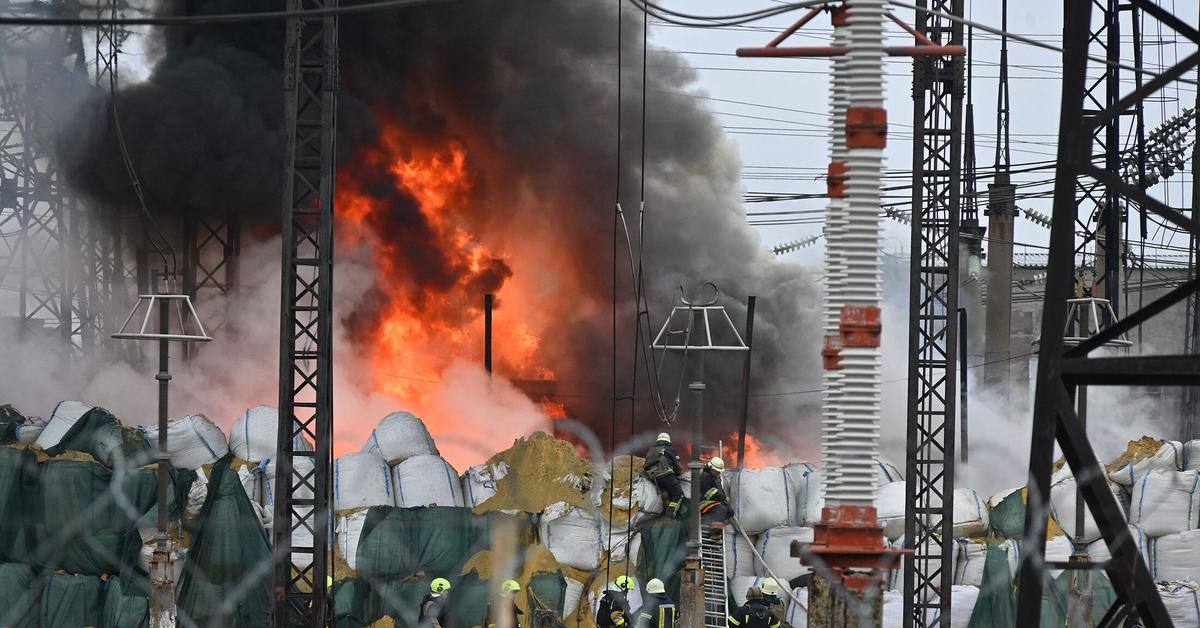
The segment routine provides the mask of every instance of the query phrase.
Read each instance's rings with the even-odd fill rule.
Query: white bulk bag
[[[608,536],[604,550],[611,552],[612,564],[616,566],[625,562],[627,549],[631,563],[636,563],[641,546],[640,532],[636,526],[630,527],[626,524],[613,525],[601,518],[602,533]]]
[[[725,572],[727,577],[740,576],[752,576],[756,574],[756,559],[753,554],[753,547],[742,534],[736,531],[732,525],[726,525],[724,529],[725,557]]]
[[[822,475],[819,469],[809,463],[792,463],[783,468],[794,498],[791,526],[810,526],[819,522],[821,517],[821,511],[824,505],[824,498],[822,492]]]
[[[952,532],[955,537],[966,537],[982,535],[987,532],[989,520],[987,506],[974,490],[967,488],[960,488],[954,491],[953,517]],[[934,520],[936,526],[939,520]]]
[[[792,592],[793,596],[799,600],[800,604],[790,601],[785,615],[784,622],[794,628],[808,628],[808,599],[807,588],[795,588]]]
[[[906,500],[905,481],[899,481],[886,484],[879,488],[874,504],[877,512],[877,520],[884,529],[884,536],[890,540],[895,541],[902,538],[904,534],[904,524]]]
[[[333,470],[334,502],[336,511],[375,506],[395,506],[390,470],[385,461],[371,454],[359,453],[351,453],[335,460]]]
[[[984,564],[986,559],[988,547],[986,543],[978,543],[966,538],[956,538],[953,557],[953,585],[959,585],[980,586],[982,582],[984,573]]]
[[[481,464],[471,467],[462,475],[461,480],[465,503],[467,507],[473,508],[482,504],[496,494],[498,481],[507,475],[508,467],[506,463],[502,462],[495,465]]]
[[[1184,472],[1164,471],[1146,473],[1132,489],[1129,515],[1130,523],[1142,527],[1148,536],[1155,538],[1196,528],[1200,510],[1200,498],[1196,495],[1200,487],[1200,471],[1193,470]]]
[[[599,518],[577,508],[573,508],[563,502],[557,502],[546,509],[538,520],[539,534],[542,544],[550,550],[560,564],[589,571],[597,569],[600,563],[601,554],[605,550]]]
[[[1150,556],[1153,542],[1140,527],[1130,525],[1128,529],[1132,540],[1147,566],[1151,566]],[[1092,563],[1105,562],[1111,559],[1111,554],[1105,541],[1101,538],[1087,545],[1087,553]]]
[[[569,618],[577,610],[579,605],[582,600],[584,592],[584,583],[569,577],[565,578],[566,586],[564,596],[564,609],[563,618]]]
[[[1045,555],[1044,560],[1048,563],[1052,562],[1057,563],[1067,562],[1074,551],[1074,545],[1071,539],[1065,535],[1061,535],[1045,541]],[[1064,571],[1060,569],[1050,569],[1046,571],[1055,579]]]
[[[877,487],[881,487],[886,484],[893,482],[903,481],[906,479],[904,473],[896,465],[885,459],[879,458],[873,458],[873,462],[875,466],[875,474]]]
[[[758,576],[733,576],[729,582],[729,594],[734,598],[738,608],[746,603],[748,589],[752,587],[757,587],[761,588],[763,578]],[[784,584],[781,586],[788,586]]]
[[[644,514],[658,514],[664,512],[664,505],[661,492],[651,480],[639,474],[634,480],[633,489],[633,498],[639,505],[639,513],[635,520],[640,520]],[[685,483],[687,487],[683,493],[685,497],[690,497],[690,479],[687,483],[681,482],[681,490]]]
[[[361,451],[377,455],[393,465],[404,461],[415,456],[439,454],[431,436],[421,419],[410,413],[401,411],[392,413],[383,418],[371,434]]]
[[[1156,471],[1179,471],[1184,469],[1185,450],[1183,445],[1178,441],[1164,441],[1157,451],[1153,454],[1135,462],[1128,462],[1116,469],[1109,472],[1108,476],[1112,481],[1127,487],[1135,485],[1145,473]]]
[[[1200,585],[1190,582],[1170,582],[1158,584],[1159,595],[1175,628],[1195,628],[1200,627]]]
[[[277,408],[266,405],[259,405],[246,411],[234,424],[229,436],[229,447],[238,458],[253,461],[270,460],[276,456],[278,439],[279,417]],[[301,436],[294,436],[293,441],[293,449],[297,451],[313,451],[313,445]],[[296,427],[300,426],[297,420]]]
[[[344,516],[337,517],[334,529],[336,551],[352,570],[357,570],[357,548],[368,511],[363,510]]]
[[[44,449],[57,445],[65,435],[83,415],[94,407],[79,401],[65,400],[57,404],[49,420],[34,441],[36,445]]]
[[[419,455],[407,459],[393,468],[393,485],[397,506],[407,508],[429,506],[463,507],[465,503],[457,471],[447,462],[438,455]]]
[[[788,582],[812,570],[809,566],[803,565],[800,559],[791,557],[792,541],[813,542],[813,529],[809,527],[779,527],[766,530],[759,536],[756,544],[758,552],[765,564],[756,564],[756,576],[769,577],[773,573],[781,586],[788,587]]]
[[[1073,538],[1082,537],[1083,541],[1091,543],[1100,537],[1100,531],[1090,511],[1086,511],[1084,517],[1084,527],[1082,531],[1076,531],[1076,497],[1077,491],[1075,478],[1068,472],[1051,486],[1050,499],[1051,514],[1067,535]],[[1109,482],[1102,467],[1097,467],[1097,472],[1104,480],[1120,504],[1121,499],[1119,486]]]
[[[1200,582],[1200,530],[1191,530],[1160,537],[1153,542],[1153,558],[1152,573],[1155,581],[1183,581]]]
[[[782,468],[775,467],[747,470],[743,469],[735,473],[730,484],[730,500],[739,521],[748,534],[757,534],[769,528],[789,525],[793,520],[792,506],[794,493]]]
[[[167,434],[167,451],[173,466],[188,469],[197,469],[206,464],[211,464],[229,452],[229,447],[225,435],[222,430],[204,415],[197,414],[187,416],[168,423]],[[152,425],[141,428],[151,446],[157,450],[158,436],[158,425]]]
[[[17,426],[17,437],[19,442],[26,443],[34,443],[46,427],[47,421],[40,417],[26,417],[25,421],[21,424]]]

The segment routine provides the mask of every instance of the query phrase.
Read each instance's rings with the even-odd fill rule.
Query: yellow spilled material
[[[565,502],[571,505],[590,509],[587,498],[593,482],[593,465],[577,454],[572,444],[542,432],[536,432],[529,437],[517,439],[510,448],[493,456],[486,464],[494,466],[503,463],[507,468],[507,474],[497,482],[496,494],[473,510],[478,514],[511,509],[536,514],[555,502]]]

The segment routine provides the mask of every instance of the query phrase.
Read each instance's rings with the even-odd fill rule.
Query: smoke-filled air
[[[661,429],[660,415],[686,417],[690,410],[681,355],[635,354],[634,268],[640,250],[646,288],[642,344],[647,346],[678,299],[677,286],[697,294],[703,281],[713,282],[739,331],[744,324],[746,296],[758,295],[750,415],[758,440],[780,444],[776,453],[750,445],[765,460],[816,459],[817,414],[819,369],[819,290],[807,270],[775,260],[747,225],[741,201],[739,153],[709,111],[685,59],[650,45],[653,62],[643,92],[641,14],[625,13],[619,111],[616,4],[589,0],[527,0],[519,2],[469,2],[342,18],[337,153],[335,313],[335,451],[357,451],[380,416],[406,409],[424,418],[448,460],[463,469],[515,438],[573,417],[594,430],[603,443]],[[237,216],[243,226],[240,289],[228,298],[201,302],[201,314],[222,322],[194,360],[176,361],[171,414],[203,412],[227,428],[248,406],[278,401],[279,230],[282,168],[281,25],[257,24],[153,33],[146,47],[154,52],[149,80],[121,85],[117,105],[130,156],[157,224],[172,235],[187,212],[207,217]],[[148,361],[106,362],[80,366],[52,382],[37,381],[52,365],[0,382],[0,396],[37,415],[68,394],[106,406],[130,423],[149,422],[155,405]],[[106,89],[65,99],[83,104],[64,119],[60,138],[68,180],[84,197],[135,209],[138,202],[118,150]],[[706,357],[705,441],[732,443],[740,411],[741,355],[713,354]],[[483,295],[495,294],[494,376],[483,371]],[[282,2],[192,2],[194,14],[279,9]],[[619,396],[637,393],[636,412],[625,401],[614,406],[614,372]],[[617,188],[630,238],[614,216]]]

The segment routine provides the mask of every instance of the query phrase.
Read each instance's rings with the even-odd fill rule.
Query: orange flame
[[[789,461],[779,452],[766,446],[763,442],[747,433],[743,468],[753,468],[776,467],[786,465]],[[732,467],[736,462],[738,446],[738,432],[729,434],[723,453],[726,465]]]

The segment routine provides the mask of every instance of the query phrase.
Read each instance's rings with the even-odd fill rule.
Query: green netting
[[[42,463],[31,515],[36,522],[37,563],[67,572],[94,575],[119,573],[135,564],[140,541],[134,525],[155,503],[156,471],[152,466],[115,473],[94,461],[57,459]]]
[[[148,614],[148,592],[145,581],[119,577],[108,578],[105,588],[104,603],[99,628],[144,628],[149,625]]]
[[[540,573],[532,576],[528,585],[530,604],[531,609],[540,609],[556,611],[560,616],[564,613],[566,594],[566,581],[564,575],[560,572]]]
[[[125,467],[135,467],[144,465],[154,461],[150,445],[143,434],[137,429],[125,426],[109,412],[101,408],[93,408],[86,413],[73,425],[56,445],[45,450],[49,456],[57,456],[67,451],[76,451],[90,454],[103,464],[111,468],[119,462]]]
[[[977,600],[967,628],[1008,628],[1015,626],[1016,606],[1016,599],[1007,557],[1007,551],[996,543],[989,543],[986,554],[983,578]]]
[[[20,424],[15,422],[0,420],[0,445],[10,444],[16,442],[18,439],[18,428]]]
[[[1025,512],[1025,490],[1021,489],[1011,493],[989,511],[990,527],[995,535],[1006,538],[1019,538],[1023,535]]]
[[[74,627],[97,626],[100,620],[102,605],[102,583],[98,577],[55,574],[47,575],[40,598],[38,623],[44,627]]]
[[[36,624],[36,592],[33,587],[35,577],[32,569],[27,565],[15,563],[0,564],[0,626],[15,628],[33,628]]]
[[[386,580],[400,580],[423,572],[444,577],[458,574],[467,560],[477,552],[490,547],[492,530],[501,519],[516,523],[521,544],[527,543],[531,533],[528,519],[491,514],[483,516],[474,515],[470,509],[449,507],[410,508],[374,507],[368,512],[361,534],[357,551],[357,573],[370,583]]]
[[[30,516],[39,475],[39,468],[34,453],[25,448],[0,447],[0,562],[23,562],[31,552],[28,542],[36,538],[31,525],[34,520]]]
[[[688,534],[686,525],[683,521],[659,519],[642,528],[637,574],[640,582],[644,583],[653,578],[659,578],[665,583],[668,594],[674,599],[678,599],[682,567],[687,551],[686,545]]]
[[[372,593],[371,588],[366,581],[356,577],[344,580],[336,583],[333,590],[334,608],[334,628],[357,628],[371,625],[384,615],[381,607],[380,598]]]
[[[266,535],[236,473],[229,470],[232,455],[228,454],[213,465],[209,486],[209,492],[200,514],[201,523],[193,538],[192,545],[187,553],[183,572],[177,591],[178,613],[196,625],[218,625],[236,628],[249,628],[267,625],[271,591],[271,571],[258,568],[271,561],[271,552]]]

